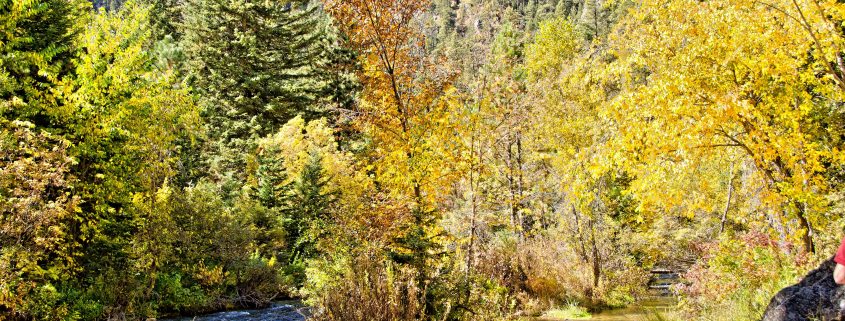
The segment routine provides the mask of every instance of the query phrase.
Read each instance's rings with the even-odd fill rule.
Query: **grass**
[[[661,312],[655,309],[646,309],[646,313],[644,321],[674,321],[685,320],[679,312],[680,311],[669,311]]]
[[[592,315],[585,309],[581,307],[576,304],[569,304],[564,307],[549,310],[545,312],[541,318],[543,320],[582,320],[591,319]]]

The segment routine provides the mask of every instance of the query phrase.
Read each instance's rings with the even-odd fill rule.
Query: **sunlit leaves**
[[[85,51],[79,58],[75,77],[64,82],[63,93],[69,103],[57,109],[56,114],[72,131],[72,136],[77,145],[75,149],[83,165],[91,168],[81,168],[98,187],[90,190],[102,201],[113,202],[119,197],[128,197],[128,193],[144,188],[151,192],[161,186],[166,178],[172,176],[176,150],[175,140],[190,137],[199,120],[193,101],[186,90],[173,85],[173,70],[160,70],[153,63],[149,47],[151,43],[147,8],[133,6],[116,13],[104,13],[96,15],[91,26],[80,38],[80,45]],[[128,166],[139,166],[130,171]]]
[[[70,61],[75,54],[75,36],[84,28],[85,14],[91,5],[84,1],[31,1],[15,0],[2,2],[0,8],[3,12],[0,16],[0,100],[0,115],[10,113],[28,118],[43,112],[44,99],[49,97],[49,89],[72,69]]]
[[[448,122],[450,112],[457,106],[449,86],[454,72],[437,68],[438,57],[429,57],[425,55],[422,36],[412,23],[414,18],[425,9],[427,1],[392,0],[388,1],[355,0],[351,1],[326,1],[327,9],[350,38],[350,45],[361,52],[363,70],[358,74],[364,88],[358,107],[358,126],[374,139],[374,164],[379,175],[376,179],[390,187],[397,197],[413,196],[432,205],[439,192],[438,180],[449,174],[449,164],[441,147],[449,142],[448,137],[455,132]]]
[[[529,44],[526,49],[526,58],[527,68],[534,74],[557,74],[565,67],[569,59],[573,58],[578,52],[579,48],[579,42],[577,35],[571,22],[562,18],[556,18],[542,22],[537,33],[534,37],[533,43]]]
[[[339,150],[334,136],[334,130],[328,126],[325,119],[314,120],[307,122],[302,117],[295,117],[287,123],[275,134],[262,139],[259,143],[259,157],[267,161],[273,160],[279,163],[281,169],[287,174],[286,181],[279,183],[285,185],[294,183],[316,155],[319,161],[325,176],[331,184],[333,191],[343,191],[341,206],[349,206],[349,211],[354,212],[360,197],[371,188],[370,183],[364,172],[358,170],[352,154]]]
[[[597,111],[601,118],[609,121],[605,158],[637,177],[632,190],[647,204],[662,203],[665,209],[684,207],[689,211],[713,211],[713,207],[688,194],[703,193],[703,200],[714,198],[718,190],[723,189],[731,164],[742,167],[741,171],[754,174],[743,179],[744,191],[756,193],[755,198],[763,202],[761,211],[785,208],[802,220],[809,215],[810,223],[825,224],[820,216],[828,183],[823,177],[828,166],[837,166],[835,153],[841,142],[829,138],[830,134],[820,129],[830,116],[834,120],[840,112],[830,110],[842,97],[835,55],[842,35],[829,29],[827,11],[840,5],[789,1],[766,3],[747,1],[672,1],[668,3],[644,2],[620,26],[609,42],[609,60],[593,60],[601,87],[608,95]],[[678,183],[685,182],[687,192],[671,197],[653,186]],[[817,39],[820,34],[826,35],[823,41]],[[801,230],[809,228],[802,222]]]

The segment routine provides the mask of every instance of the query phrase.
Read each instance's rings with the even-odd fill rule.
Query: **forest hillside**
[[[671,313],[653,315],[658,320],[760,320],[773,295],[837,253],[845,224],[845,3],[835,0],[101,0],[1,0],[0,5],[0,320],[147,320],[228,310],[268,307],[282,300],[302,300],[317,321],[482,320],[562,320],[638,304],[650,295],[654,271],[675,271],[681,280],[667,290],[678,300]]]

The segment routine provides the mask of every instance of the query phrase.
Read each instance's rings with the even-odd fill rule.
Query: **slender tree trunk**
[[[477,186],[475,174],[476,169],[475,160],[475,151],[476,137],[474,132],[471,138],[470,154],[471,156],[470,163],[470,181],[469,179],[471,198],[471,206],[470,229],[470,238],[467,262],[467,277],[471,269],[473,268],[475,251],[474,252],[475,240],[475,230],[477,211]]]
[[[815,254],[815,246],[813,238],[813,229],[809,221],[806,216],[807,214],[807,208],[805,203],[794,202],[793,204],[796,209],[796,214],[799,223],[802,243],[803,249],[805,253]]]
[[[732,163],[730,168],[728,184],[728,191],[724,209],[721,218],[719,234],[723,234],[727,218],[728,211],[729,211],[732,198],[733,190],[733,184],[734,174],[733,172],[734,168],[734,164]]]
[[[521,239],[522,235],[520,220],[518,216],[517,191],[516,182],[515,164],[513,149],[513,142],[511,139],[508,143],[507,150],[508,181],[510,197],[511,217],[511,223],[513,227],[517,229]]]
[[[598,0],[594,0],[593,10],[594,12],[594,39],[598,38],[599,32],[599,14],[598,12],[599,8],[599,4]]]
[[[601,272],[601,263],[595,232],[594,219],[591,218],[588,222],[590,230],[592,263],[593,281],[593,287],[598,288],[600,282]]]
[[[815,244],[813,240],[814,232],[813,228],[807,217],[809,210],[807,203],[806,202],[796,203],[795,205],[799,219],[799,222],[803,230],[803,236],[802,240],[804,245],[805,252],[815,254]],[[802,165],[801,170],[804,177],[805,177],[802,182],[804,189],[809,189],[805,167],[806,169],[806,159],[801,159],[800,164]]]
[[[521,132],[517,132],[516,144],[517,150],[516,160],[517,170],[517,192],[518,198],[517,200],[519,209],[523,208],[522,207],[522,203],[524,199],[524,189],[523,161],[523,157],[521,137]],[[530,232],[533,227],[533,221],[529,218],[522,216],[525,215],[519,211],[520,218],[520,222],[523,234]]]
[[[572,208],[572,212],[575,222],[576,229],[575,232],[578,237],[578,242],[580,246],[580,253],[579,253],[581,257],[584,262],[588,262],[589,260],[586,248],[586,242],[584,238],[580,224],[580,220],[579,215],[575,208],[574,203],[571,208]]]

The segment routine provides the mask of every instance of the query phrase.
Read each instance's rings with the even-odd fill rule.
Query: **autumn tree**
[[[841,141],[824,128],[840,117],[835,105],[842,101],[841,71],[837,64],[842,36],[831,24],[842,19],[834,10],[838,5],[831,2],[769,2],[726,1],[714,3],[698,3],[674,2],[667,6],[645,3],[621,30],[641,30],[621,33],[612,43],[619,60],[608,67],[608,76],[617,78],[616,84],[621,91],[603,113],[619,131],[610,150],[627,151],[615,161],[629,164],[655,164],[663,159],[676,169],[693,170],[689,166],[699,159],[715,162],[726,153],[739,155],[751,165],[752,178],[746,182],[758,186],[765,191],[757,196],[763,205],[758,208],[759,213],[772,217],[773,229],[785,233],[789,221],[796,220],[795,232],[787,237],[800,242],[805,252],[815,252],[814,230],[827,221],[824,196],[831,186],[824,173],[841,166]],[[629,167],[635,175],[645,178],[648,165]],[[678,17],[678,24],[659,23],[640,28],[647,21],[667,21]],[[649,200],[652,194],[643,189],[638,192]],[[727,172],[730,166],[726,163],[721,171]],[[634,43],[631,36],[641,40]]]
[[[74,246],[68,252],[79,260],[81,274],[90,278],[75,278],[71,285],[92,290],[80,296],[78,300],[100,300],[103,304],[125,307],[124,313],[148,314],[135,302],[125,302],[126,298],[116,298],[95,289],[99,286],[124,285],[146,297],[162,264],[153,251],[147,260],[138,260],[138,266],[150,279],[140,280],[137,287],[114,271],[126,269],[130,261],[146,254],[132,251],[129,244],[139,245],[135,249],[160,241],[142,222],[157,220],[157,210],[145,211],[136,203],[155,200],[153,195],[176,173],[172,165],[180,148],[176,141],[190,141],[188,136],[196,129],[197,115],[193,102],[186,89],[176,86],[170,70],[161,70],[155,66],[149,49],[152,43],[147,8],[129,3],[120,11],[95,15],[78,42],[80,50],[72,77],[63,78],[60,94],[65,103],[52,110],[54,122],[64,129],[63,134],[73,145],[68,149],[75,161],[70,169],[79,182],[74,188],[81,201],[79,208],[69,220],[67,233]],[[85,283],[99,280],[97,284]]]
[[[326,119],[307,121],[301,117],[295,117],[280,128],[278,132],[259,141],[259,168],[258,181],[248,186],[255,190],[259,201],[273,212],[272,217],[267,217],[267,226],[273,226],[282,232],[277,240],[267,239],[285,245],[272,253],[291,276],[296,287],[302,286],[305,279],[305,269],[307,261],[331,254],[327,249],[333,248],[333,242],[345,242],[333,239],[342,232],[333,230],[337,225],[344,226],[341,222],[352,219],[352,213],[358,213],[362,195],[368,192],[369,184],[365,174],[357,170],[352,154],[339,148],[335,135],[335,129],[329,126]]]
[[[87,27],[79,16],[85,6],[74,2],[46,3],[12,3],[8,22],[9,53],[22,48],[31,52],[12,55],[6,70],[16,75],[13,82],[7,82],[8,104],[4,104],[2,124],[4,143],[17,145],[4,147],[4,173],[11,175],[18,171],[38,170],[27,175],[42,175],[4,186],[3,194],[12,197],[4,205],[4,217],[13,226],[22,223],[15,213],[22,210],[40,217],[29,232],[13,234],[21,246],[29,246],[31,236],[40,248],[34,248],[25,265],[15,253],[22,248],[3,245],[5,271],[21,279],[9,281],[22,287],[3,294],[20,300],[9,308],[20,317],[58,318],[65,314],[96,318],[98,305],[124,306],[125,312],[132,313],[133,305],[107,300],[107,294],[95,291],[98,286],[133,283],[113,272],[125,268],[134,254],[128,248],[138,223],[148,218],[133,206],[133,200],[158,189],[173,173],[170,165],[178,148],[174,141],[191,131],[196,119],[191,98],[168,77],[168,72],[155,68],[148,49],[151,44],[145,8],[129,4],[125,10],[94,15]],[[98,295],[101,303],[86,305],[92,309],[80,310],[77,305],[96,302]],[[49,256],[52,265],[45,272],[44,255]],[[43,189],[37,193],[23,194],[30,188]],[[19,291],[28,291],[34,287],[41,289],[29,295]],[[152,263],[151,278],[155,279],[156,264]],[[44,305],[39,309],[28,308],[26,304]],[[48,16],[55,21],[44,22]]]
[[[425,3],[398,0],[384,3],[370,1],[328,2],[327,7],[350,38],[350,45],[360,51],[363,67],[359,76],[363,86],[362,98],[357,107],[360,114],[360,127],[374,137],[376,151],[391,155],[379,162],[380,181],[387,183],[399,193],[414,196],[414,202],[430,201],[435,196],[433,180],[437,169],[433,167],[437,150],[434,145],[436,135],[440,134],[438,126],[443,123],[449,107],[448,92],[451,76],[449,72],[435,68],[436,57],[426,57],[422,40],[412,25],[414,17],[425,8]]]
[[[71,170],[74,161],[69,150],[71,142],[56,131],[52,112],[60,102],[53,91],[59,86],[61,79],[73,73],[73,59],[77,53],[76,38],[82,30],[89,4],[83,1],[8,1],[1,4],[0,63],[0,285],[0,318],[41,318],[66,317],[69,313],[58,287],[78,269],[78,260],[73,254],[75,246],[68,236],[71,231],[68,222],[78,210],[80,199],[73,189],[77,181]]]
[[[0,316],[11,318],[28,316],[38,318],[63,317],[69,313],[66,303],[58,302],[62,295],[55,289],[69,277],[78,266],[75,257],[71,255],[73,243],[66,238],[69,231],[68,220],[78,211],[79,197],[73,194],[72,186],[77,182],[69,172],[73,160],[68,155],[68,142],[42,131],[36,131],[32,123],[15,121],[11,125],[0,120],[0,185],[0,281],[3,285],[0,289],[0,306],[6,311],[0,312]],[[50,303],[43,306],[39,302]]]
[[[456,105],[450,84],[453,76],[451,72],[437,68],[438,57],[426,56],[425,40],[414,27],[415,19],[429,4],[425,1],[392,0],[388,1],[357,0],[353,1],[327,1],[326,7],[349,38],[348,45],[359,51],[362,68],[358,75],[363,87],[360,100],[356,107],[358,127],[373,140],[370,154],[376,181],[384,194],[396,201],[391,211],[398,230],[390,250],[391,258],[413,268],[417,272],[416,285],[420,290],[417,299],[429,314],[438,308],[425,296],[438,268],[437,258],[443,255],[441,239],[443,235],[436,224],[439,214],[438,201],[445,192],[443,188],[453,174],[448,156],[453,130],[448,120],[451,108]]]

